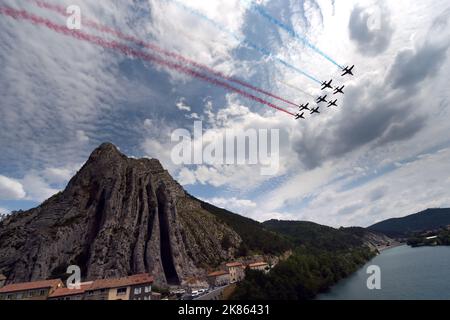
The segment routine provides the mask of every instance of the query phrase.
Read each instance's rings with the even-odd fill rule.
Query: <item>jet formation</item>
[[[324,94],[316,99],[317,106],[315,108],[309,107],[310,103],[303,104],[299,105],[299,113],[296,114],[295,117],[296,120],[301,119],[305,119],[304,115],[305,111],[309,111],[311,115],[314,114],[320,114],[320,107],[321,103],[328,103],[327,107],[338,107],[338,99],[334,99],[330,98],[328,100],[328,93]],[[321,85],[322,85],[321,90],[325,91],[329,89],[332,91],[332,96],[335,96],[339,94],[345,95],[344,94],[345,85],[339,86],[333,86],[333,79],[328,81],[324,81]],[[341,69],[342,73],[341,76],[344,77],[348,75],[350,76],[354,76],[353,71],[355,65],[351,66],[347,66]]]

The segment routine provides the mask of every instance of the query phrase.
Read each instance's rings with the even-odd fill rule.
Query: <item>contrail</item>
[[[58,33],[73,37],[79,40],[91,43],[102,47],[106,49],[113,49],[125,55],[161,65],[202,80],[217,86],[221,87],[239,94],[249,99],[290,115],[295,117],[295,114],[265,100],[249,93],[234,87],[225,82],[207,76],[201,73],[182,65],[177,64],[157,57],[145,52],[136,50],[130,47],[115,41],[109,41],[97,36],[92,35],[76,30],[71,30],[64,26],[56,24],[47,19],[34,15],[24,10],[18,10],[7,7],[0,7],[0,13],[11,17],[17,20],[20,19],[27,20],[36,25],[44,26]]]
[[[241,42],[264,55],[270,57],[274,59],[279,63],[286,67],[291,69],[317,83],[320,84],[322,83],[315,77],[306,72],[279,58],[274,56],[270,51],[257,45],[250,41],[245,39],[234,32],[230,30],[225,26],[219,23],[197,10],[186,5],[182,3],[177,0],[164,0],[169,1],[174,3],[178,6],[184,9],[194,15],[208,22],[214,26],[218,29],[234,38],[238,41]]]
[[[228,76],[221,72],[199,63],[191,59],[185,57],[177,53],[166,50],[152,43],[143,41],[133,36],[128,35],[92,20],[85,17],[83,19],[83,24],[87,26],[102,32],[111,34],[123,40],[129,41],[141,46],[159,53],[167,57],[173,58],[177,60],[208,72],[216,76],[253,90],[288,104],[297,108],[299,106],[293,102],[262,89],[234,77]],[[34,3],[38,6],[58,13],[65,16],[68,16],[64,7],[52,4],[39,0],[28,0]]]
[[[290,84],[282,81],[280,80],[278,80],[278,82],[293,89],[301,92],[315,99],[315,96],[314,96],[306,91],[300,88]]]
[[[256,3],[252,0],[240,0],[243,2],[250,4],[250,8],[258,13],[269,21],[273,24],[281,28],[305,45],[313,50],[332,63],[341,69],[344,68],[328,55],[322,51],[313,44],[305,37],[302,36],[297,33],[290,27],[281,21],[272,16],[260,5]]]

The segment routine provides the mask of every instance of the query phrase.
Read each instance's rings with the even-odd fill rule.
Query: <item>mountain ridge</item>
[[[442,228],[450,224],[450,208],[431,208],[420,212],[402,217],[387,219],[372,225],[367,228],[368,230],[380,232],[392,237],[405,237],[412,233]]]

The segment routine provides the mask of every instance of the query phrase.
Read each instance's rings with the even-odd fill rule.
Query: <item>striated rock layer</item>
[[[50,198],[37,208],[14,214],[0,222],[0,272],[8,276],[9,282],[18,282],[62,276],[68,265],[75,264],[81,267],[84,280],[122,276],[144,272],[153,274],[158,285],[182,283],[192,277],[203,276],[207,270],[233,257],[242,240],[239,235],[209,212],[201,208],[200,203],[187,195],[183,189],[155,159],[131,159],[122,154],[111,144],[103,144],[92,153],[88,161],[72,179],[64,191]]]

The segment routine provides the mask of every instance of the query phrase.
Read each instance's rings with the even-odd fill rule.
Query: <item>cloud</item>
[[[346,221],[345,225],[361,225],[365,226],[390,217],[398,217],[414,213],[428,208],[449,206],[450,199],[447,190],[449,186],[447,181],[441,178],[442,172],[446,172],[449,166],[450,152],[447,148],[444,152],[436,152],[425,157],[418,157],[413,161],[386,174],[381,175],[356,189],[343,190],[335,193],[334,205],[339,207],[339,203],[346,206],[356,200],[360,201],[365,205],[347,211],[348,215],[344,220],[340,215],[341,213],[325,204],[326,199],[319,197],[315,205],[311,210],[315,211],[321,207],[325,210],[329,210],[330,216],[337,215],[329,220],[335,223]],[[339,188],[337,184],[331,188],[335,190]],[[321,220],[326,221],[324,216]]]
[[[209,202],[219,207],[225,208],[231,211],[237,212],[241,212],[249,210],[248,209],[254,208],[258,205],[256,203],[250,200],[246,199],[239,199],[235,197],[225,198],[215,197],[207,200]]]
[[[194,173],[188,169],[186,168],[182,168],[179,172],[177,178],[178,182],[183,186],[188,185],[196,184],[197,180]]]
[[[68,182],[74,175],[75,174],[77,169],[78,169],[82,166],[80,165],[76,165],[72,166],[63,168],[47,168],[43,170],[41,174],[44,179],[50,184],[64,184]]]
[[[115,69],[123,57],[119,57],[108,51],[81,41],[58,34],[44,27],[34,25],[28,22],[2,17],[0,39],[0,59],[4,67],[0,79],[0,94],[2,98],[2,106],[0,110],[0,126],[2,130],[0,141],[2,148],[1,167],[6,166],[9,159],[22,155],[21,167],[14,167],[18,176],[37,164],[60,165],[59,161],[79,161],[93,145],[86,144],[88,133],[96,130],[97,122],[104,119],[118,97],[124,94],[117,80]],[[110,13],[120,21],[125,14],[113,5],[109,6],[88,1],[79,1],[83,13],[92,17],[97,17],[99,12]],[[41,9],[27,1],[8,1],[6,3],[49,19],[59,24],[65,23],[64,18],[57,14]]]
[[[390,95],[385,93],[385,88],[377,84],[370,86],[361,85],[348,87],[344,103],[341,112],[331,121],[324,124],[319,128],[309,127],[305,128],[303,134],[296,137],[295,149],[300,159],[307,168],[312,169],[329,160],[338,158],[369,145],[380,147],[386,144],[411,138],[425,126],[428,114],[423,113],[419,114],[410,110],[410,104],[404,100],[411,98],[404,94]]]
[[[221,1],[188,1],[184,0],[168,1],[162,1],[148,0],[151,18],[146,29],[151,33],[158,44],[164,48],[181,53],[185,56],[226,73],[233,73],[239,68],[239,62],[232,59],[232,50],[239,46],[239,42],[225,32],[215,27],[210,23],[189,11],[185,6],[197,11],[227,28],[227,30],[238,33],[244,21],[245,9],[239,0]],[[173,79],[188,79],[183,76],[170,72],[169,73]]]
[[[38,201],[36,202],[41,202],[49,198],[61,190],[59,189],[53,188],[49,186],[48,182],[41,176],[34,172],[29,172],[21,181],[22,184],[27,196],[27,200]]]
[[[181,111],[185,111],[189,112],[191,111],[191,107],[185,104],[185,100],[183,99],[181,99],[178,103],[177,101],[176,107]]]
[[[77,141],[82,143],[89,142],[90,139],[89,138],[83,130],[77,130],[76,133],[76,137]]]
[[[17,200],[22,199],[24,198],[26,194],[23,185],[19,182],[13,179],[0,175],[0,200]]]
[[[393,28],[390,21],[390,13],[384,4],[375,4],[369,7],[355,6],[351,14],[349,25],[350,37],[356,44],[360,52],[366,55],[373,56],[377,55],[385,51],[390,45],[393,33]]]
[[[414,86],[419,84],[427,78],[433,76],[435,76],[447,55],[448,46],[433,46],[425,45],[416,50],[410,49],[406,49],[398,53],[394,63],[389,73],[388,80],[392,83],[392,87],[396,89],[399,88],[405,88]]]
[[[350,62],[356,65],[355,77],[341,78],[338,70],[322,57],[264,19],[246,10],[241,1],[180,1],[199,10],[245,38],[268,48],[273,52],[272,58],[265,57],[170,1],[114,1],[110,2],[79,0],[83,13],[112,27],[190,58],[298,103],[307,102],[320,91],[312,81],[274,61],[273,57],[281,57],[320,79],[332,77],[346,85],[346,93],[339,100],[339,108],[324,110],[319,117],[311,117],[302,123],[236,95],[188,77],[59,35],[42,28],[8,18],[0,19],[0,60],[3,66],[0,78],[0,125],[2,129],[0,163],[2,174],[23,185],[24,199],[43,199],[62,188],[73,173],[97,145],[105,141],[114,142],[125,154],[156,158],[196,196],[214,199],[217,204],[258,220],[279,219],[306,219],[327,224],[365,224],[399,212],[407,214],[426,205],[445,205],[447,197],[444,190],[448,182],[438,183],[439,174],[447,172],[446,164],[430,160],[437,146],[448,146],[450,109],[446,75],[450,72],[444,49],[449,44],[448,4],[442,0],[408,4],[388,0],[377,6],[365,5],[374,1],[343,1],[333,9],[331,1],[271,1],[263,3],[271,13],[314,42],[317,47],[340,62]],[[209,165],[179,166],[172,164],[170,134],[176,128],[192,128],[193,120],[203,120],[205,136],[227,130],[280,129],[280,169],[277,176],[261,177],[260,166]],[[60,23],[65,20],[20,0],[5,0],[6,4],[26,9]],[[421,166],[407,164],[418,154],[424,154]],[[378,29],[373,14],[376,7],[382,12]],[[430,180],[422,171],[430,166],[432,172]],[[297,90],[281,83],[288,83],[302,90]],[[111,35],[97,34],[112,39]],[[415,171],[403,171],[413,167]]]

